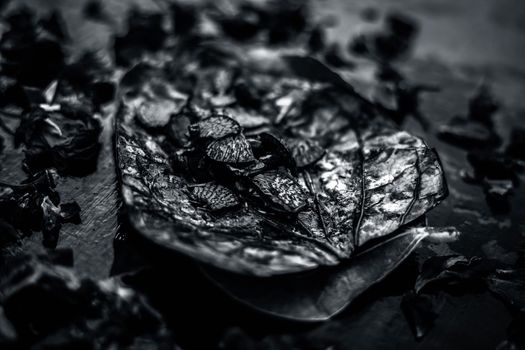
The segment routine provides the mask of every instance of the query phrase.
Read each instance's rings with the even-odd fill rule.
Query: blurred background
[[[487,200],[486,190],[465,180],[472,169],[467,159],[471,146],[459,147],[438,135],[454,116],[467,114],[469,102],[481,84],[487,84],[500,107],[493,117],[491,131],[500,136],[503,143],[490,152],[507,149],[513,130],[525,127],[525,2],[521,0],[320,0],[311,2],[313,21],[324,28],[327,41],[336,48],[338,58],[351,63],[346,76],[357,84],[373,80],[376,63],[349,50],[358,36],[382,30],[388,14],[400,13],[416,23],[416,35],[409,54],[395,64],[410,82],[439,86],[441,91],[422,95],[419,108],[430,126],[425,130],[415,118],[404,119],[402,127],[422,137],[439,152],[451,191],[448,199],[428,215],[429,224],[436,226],[456,226],[463,234],[461,241],[449,244],[427,244],[417,254],[456,254],[481,256],[511,264],[523,261],[523,244],[525,237],[525,190],[518,184],[507,199],[509,210],[497,211]],[[179,327],[184,348],[255,348],[260,341],[266,347],[308,349],[469,349],[494,349],[504,341],[513,315],[502,303],[483,292],[457,295],[446,300],[432,331],[421,342],[414,338],[399,309],[401,294],[394,289],[376,290],[371,293],[373,301],[359,304],[328,323],[305,327],[278,324],[249,315],[237,316],[235,307],[221,299],[210,297],[218,292],[207,284],[198,284],[199,292],[193,296],[195,286],[186,285],[170,306],[170,318],[176,318],[180,309],[182,320],[172,321]],[[112,118],[104,119],[103,146],[96,173],[82,178],[66,179],[58,186],[66,201],[75,199],[82,209],[82,225],[64,225],[58,247],[72,247],[75,254],[75,269],[79,275],[97,279],[128,271],[150,258],[132,242],[115,243],[114,239],[121,225],[118,216],[119,201],[112,146]],[[24,4],[43,16],[55,10],[62,14],[70,40],[65,46],[73,58],[86,50],[103,52],[111,56],[114,36],[126,34],[128,9],[136,8],[149,12],[166,12],[169,0],[107,0],[98,2],[90,0],[0,0],[3,14]],[[24,172],[20,169],[21,151],[7,145],[0,157],[0,178],[18,182]],[[16,250],[40,251],[40,238],[33,234]],[[169,277],[180,281],[186,274],[175,271]],[[202,332],[199,340],[189,334],[196,328]],[[373,99],[373,92],[364,86],[362,92]],[[7,28],[6,24],[0,24],[0,36]],[[213,301],[203,302],[197,298],[209,298]],[[396,277],[387,282],[395,285]],[[229,306],[235,311],[227,315]],[[227,303],[218,307],[215,302]]]

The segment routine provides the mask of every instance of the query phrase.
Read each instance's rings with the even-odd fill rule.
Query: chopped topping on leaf
[[[225,209],[234,207],[239,205],[239,201],[233,192],[224,186],[213,183],[205,183],[205,184],[190,186],[190,192],[194,199],[209,209],[213,211],[217,211]]]
[[[254,156],[250,145],[242,133],[237,135],[226,137],[221,139],[215,140],[208,144],[206,148],[206,155],[211,159],[219,162],[228,163],[248,163],[254,161]]]

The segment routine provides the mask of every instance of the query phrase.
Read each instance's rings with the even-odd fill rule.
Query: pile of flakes
[[[145,298],[116,279],[111,279],[95,282],[88,279],[79,279],[71,268],[73,253],[69,250],[57,250],[57,254],[37,257],[24,255],[9,259],[2,267],[0,282],[0,346],[5,349],[33,348],[38,349],[80,348],[85,349],[156,349],[161,348],[178,350],[173,333],[168,330],[164,321],[157,311],[153,309]]]
[[[70,57],[67,47],[70,40],[64,21],[59,12],[53,11],[46,17],[40,18],[27,7],[21,6],[9,11],[4,18],[5,29],[0,39],[0,52],[2,59],[0,66],[0,125],[4,132],[0,139],[0,152],[7,147],[6,142],[11,142],[15,149],[22,149],[24,156],[22,167],[29,177],[19,184],[0,181],[0,223],[8,233],[2,236],[3,248],[34,231],[42,231],[44,246],[50,248],[56,246],[61,225],[65,222],[79,223],[79,206],[75,203],[60,204],[60,197],[55,188],[59,176],[83,176],[93,173],[96,169],[100,146],[99,139],[102,129],[99,119],[95,115],[114,97],[114,84],[111,80],[113,72],[111,65],[95,53],[88,52],[75,58]]]
[[[502,150],[502,138],[495,132],[494,119],[495,115],[501,108],[500,102],[494,97],[488,84],[481,84],[469,101],[469,107],[467,116],[455,116],[448,123],[441,126],[438,131],[438,136],[445,141],[468,150],[467,159],[471,166],[472,170],[464,170],[461,174],[465,182],[478,185],[483,188],[487,202],[492,212],[496,214],[504,214],[510,211],[510,197],[519,183],[519,174],[523,169],[523,163],[525,159],[524,142],[525,130],[519,128],[512,130],[508,144]]]

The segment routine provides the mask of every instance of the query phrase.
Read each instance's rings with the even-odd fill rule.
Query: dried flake
[[[250,145],[246,139],[242,134],[228,137],[212,141],[206,148],[206,155],[212,160],[225,163],[246,163],[254,161],[254,156]]]
[[[305,208],[308,204],[308,199],[304,191],[297,182],[290,176],[279,171],[272,171],[256,175],[252,180],[259,191],[261,191],[265,198],[282,209],[287,212],[295,213]]]
[[[303,138],[290,138],[286,140],[286,143],[297,165],[297,166],[301,168],[312,164],[318,161],[325,153],[325,149],[316,141],[311,139]]]
[[[241,128],[238,122],[231,118],[227,116],[222,115],[218,115],[207,118],[189,127],[190,132],[200,138],[209,138],[217,140],[225,137],[239,134],[241,132]]]
[[[217,211],[238,206],[239,202],[234,193],[230,190],[224,186],[218,184],[212,183],[206,183],[204,184],[195,185],[190,187],[190,192],[194,199],[200,203],[204,205],[209,209],[213,211]]]

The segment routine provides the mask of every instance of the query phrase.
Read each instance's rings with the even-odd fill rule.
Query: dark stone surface
[[[388,292],[384,285],[400,283],[395,273],[385,283],[371,290],[332,321],[310,325],[288,324],[264,318],[228,299],[214,286],[198,274],[198,270],[187,261],[156,252],[138,238],[126,234],[123,222],[119,218],[119,198],[112,147],[112,116],[103,118],[103,145],[96,173],[82,178],[64,178],[58,187],[64,202],[76,200],[82,209],[80,225],[64,224],[58,243],[59,248],[72,247],[75,258],[75,270],[82,276],[100,279],[112,274],[131,270],[144,263],[157,266],[140,285],[151,293],[161,312],[167,315],[184,348],[215,348],[220,342],[226,348],[261,348],[350,349],[494,349],[505,338],[511,315],[500,301],[485,292],[448,296],[432,328],[422,340],[416,341],[400,309],[402,293]],[[522,185],[515,189],[508,214],[494,214],[486,201],[482,187],[466,184],[460,176],[462,170],[468,170],[467,151],[445,143],[436,137],[437,127],[455,115],[466,113],[470,96],[481,79],[486,78],[492,83],[495,94],[503,103],[503,108],[495,115],[495,128],[506,144],[512,128],[522,126],[525,118],[525,70],[520,66],[525,52],[525,29],[515,13],[523,12],[523,3],[519,1],[427,1],[423,2],[404,0],[396,6],[420,18],[421,32],[416,44],[415,57],[404,65],[404,71],[412,81],[434,83],[442,87],[441,92],[423,97],[420,110],[430,120],[430,129],[425,133],[414,119],[407,119],[404,127],[417,135],[423,136],[440,154],[450,187],[450,197],[428,215],[429,224],[435,226],[456,226],[462,233],[460,240],[450,244],[427,244],[417,251],[417,257],[439,254],[477,255],[503,261],[512,256],[518,258],[525,240],[524,191]],[[43,11],[55,6],[64,12],[73,41],[72,50],[105,47],[109,42],[108,32],[118,29],[106,24],[82,19],[82,1],[23,1]],[[376,6],[381,17],[391,2],[371,1],[348,2],[341,0],[333,2],[322,1],[322,14],[338,14],[339,25],[329,31],[329,36],[346,42],[350,36],[372,24],[360,21],[360,10],[369,5]],[[0,179],[15,182],[23,177],[20,163],[22,156],[19,151],[13,149],[6,134],[2,134],[6,148],[0,156]],[[114,0],[103,3],[112,16],[112,25],[119,28],[127,2]],[[42,251],[40,234],[33,234],[12,251]],[[144,8],[158,9],[158,2],[137,1]],[[191,336],[196,330],[201,334],[197,337]]]

